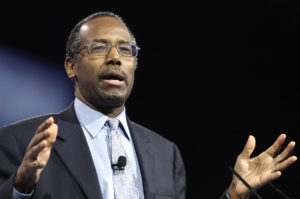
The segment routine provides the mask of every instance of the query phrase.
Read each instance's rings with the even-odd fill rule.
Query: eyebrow
[[[109,43],[111,43],[106,39],[94,39],[93,42],[106,43],[106,44]],[[116,43],[120,44],[130,44],[130,42],[128,41],[122,40],[118,40],[119,41]]]

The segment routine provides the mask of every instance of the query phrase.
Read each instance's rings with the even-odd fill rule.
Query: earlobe
[[[135,72],[137,69],[137,59],[136,57],[134,63],[135,61],[134,65],[135,63]]]
[[[74,79],[76,76],[76,70],[75,63],[73,59],[69,57],[66,57],[64,65],[65,66],[65,70],[69,78]]]

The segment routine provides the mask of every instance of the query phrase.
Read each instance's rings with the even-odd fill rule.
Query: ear
[[[138,62],[137,57],[135,57],[135,62],[134,60],[135,64],[134,62],[135,66],[135,72],[137,70],[137,66]]]
[[[66,57],[64,64],[65,70],[69,78],[74,79],[76,76],[76,65],[74,59],[70,58],[71,57]]]

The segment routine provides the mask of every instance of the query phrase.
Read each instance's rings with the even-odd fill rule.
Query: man
[[[105,199],[120,198],[172,198],[181,199],[185,198],[186,181],[184,165],[179,151],[176,145],[153,132],[133,122],[125,114],[125,103],[132,89],[137,61],[137,54],[138,48],[133,36],[123,21],[113,13],[101,12],[89,16],[77,24],[70,34],[67,45],[67,56],[65,62],[65,67],[67,74],[73,81],[75,88],[75,101],[65,110],[60,113],[43,116],[27,120],[0,129],[0,198],[51,198],[56,199],[75,198],[101,198]],[[282,135],[268,150],[257,157],[249,159],[255,145],[254,137],[250,137],[243,151],[237,160],[235,168],[254,188],[258,188],[267,182],[278,177],[280,171],[294,162],[297,157],[289,157],[295,143],[290,143],[280,155],[273,158],[284,141],[286,135]],[[232,182],[227,192],[231,199],[244,197],[249,195],[249,191],[234,177]],[[277,164],[272,168],[273,163]]]

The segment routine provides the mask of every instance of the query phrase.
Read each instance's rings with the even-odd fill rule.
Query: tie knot
[[[108,118],[108,120],[107,121],[111,129],[117,130],[119,125],[119,120],[115,118]]]

